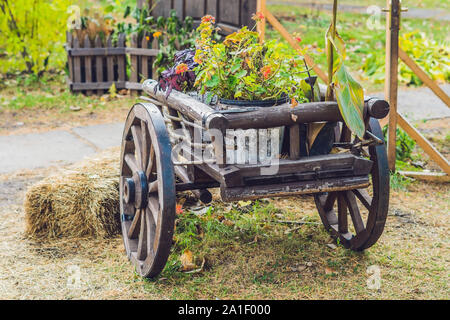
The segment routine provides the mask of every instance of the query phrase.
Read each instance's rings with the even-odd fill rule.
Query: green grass
[[[347,51],[347,58],[346,63],[351,71],[362,82],[363,86],[370,91],[383,91],[383,78],[378,79],[370,78],[361,70],[367,58],[371,55],[385,56],[385,19],[383,15],[380,20],[380,29],[369,30],[366,24],[369,16],[364,14],[360,14],[343,12],[338,12],[338,31],[346,43]],[[279,17],[282,24],[290,33],[297,33],[301,34],[302,44],[309,48],[308,52],[314,59],[316,63],[320,66],[322,70],[326,70],[325,38],[325,33],[331,21],[331,16],[329,12],[320,12],[312,11],[308,8],[282,5],[272,5],[267,7],[275,16]],[[438,42],[448,43],[450,30],[450,24],[446,22],[430,20],[412,19],[404,19],[401,28],[401,33],[412,32],[410,31],[419,30],[424,33],[426,38],[433,39]],[[267,33],[269,38],[281,38],[278,32],[269,27]]]
[[[438,0],[403,0],[403,6],[411,8],[438,9],[450,9],[450,2],[446,1]],[[334,2],[331,0],[283,0],[283,2],[302,3],[308,3],[313,2],[318,3],[331,4]],[[370,6],[371,5],[377,5],[384,8],[386,5],[386,0],[370,0],[368,1],[364,1],[364,3],[358,3],[358,5]],[[339,0],[338,3],[340,4],[355,5],[355,0]]]

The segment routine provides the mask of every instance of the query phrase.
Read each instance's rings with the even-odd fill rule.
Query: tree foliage
[[[39,76],[50,67],[54,67],[63,68],[65,61],[65,56],[64,47],[66,26],[68,21],[69,13],[68,8],[71,4],[72,0],[0,0],[0,73],[15,72],[24,72],[33,73]]]

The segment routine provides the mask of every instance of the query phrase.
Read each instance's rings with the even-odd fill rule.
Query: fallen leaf
[[[182,265],[180,270],[185,272],[194,270],[197,267],[194,262],[194,257],[193,253],[189,250],[185,250],[183,254],[180,256],[180,260]]]
[[[328,247],[332,249],[336,249],[337,247],[335,244],[331,243],[327,244]]]
[[[244,201],[240,200],[242,201],[238,201],[239,206],[243,207],[251,205],[251,201]]]
[[[334,270],[328,267],[326,267],[325,270],[325,274],[330,275],[328,274],[333,274],[334,272],[334,274],[338,273]]]
[[[229,226],[229,227],[234,225],[235,223],[233,221],[226,219],[225,218],[222,222],[224,225]]]

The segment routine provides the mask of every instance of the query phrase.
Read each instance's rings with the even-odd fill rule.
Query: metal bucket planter
[[[225,138],[226,152],[226,164],[268,164],[274,160],[280,158],[285,126],[266,129],[227,130]],[[288,101],[288,97],[284,97],[276,100],[263,100],[253,101],[231,100],[219,99],[219,103],[231,112],[244,112],[253,110],[256,108],[270,107],[283,104]]]

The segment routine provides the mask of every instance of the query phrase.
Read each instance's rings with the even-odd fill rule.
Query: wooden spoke
[[[129,153],[127,154],[125,154],[124,158],[125,162],[130,170],[134,172],[136,172],[140,171],[139,168],[139,167],[134,155]]]
[[[148,237],[147,222],[145,210],[142,210],[142,213],[140,227],[139,238],[137,250],[137,259],[139,260],[143,260],[145,259],[147,255]]]
[[[356,251],[360,251],[370,247],[375,243],[381,235],[386,221],[388,211],[389,199],[389,170],[385,145],[378,145],[368,147],[370,160],[374,162],[368,179],[371,181],[367,189],[346,190],[335,193],[331,193],[326,196],[320,195],[315,195],[315,201],[321,219],[325,227],[334,238],[338,238],[343,246]],[[378,122],[375,118],[368,121],[368,130],[378,138],[383,139],[383,134]],[[352,136],[351,132],[346,125],[342,124],[340,133],[335,135],[336,141],[347,142],[351,140]],[[348,216],[349,214],[354,228],[349,229],[349,220]],[[336,197],[337,199],[337,209],[335,212],[335,207]],[[368,157],[363,152],[360,157]],[[363,219],[361,212],[365,214]]]
[[[156,181],[149,183],[149,193],[153,193],[158,191],[158,182],[156,179]]]
[[[141,222],[141,210],[137,210],[137,211],[129,228],[128,233],[128,238],[131,239],[135,239],[137,238]]]
[[[332,210],[338,194],[337,192],[333,192],[328,194],[324,204],[324,208],[326,212],[327,211]]]
[[[345,197],[355,229],[357,234],[358,234],[365,230],[364,222],[363,221],[360,213],[354,193],[350,191],[346,191],[345,193]]]
[[[141,124],[142,142],[143,146],[142,153],[142,167],[145,171],[148,165],[149,155],[149,142],[148,131],[146,128],[146,122],[142,120],[141,119]]]
[[[159,208],[159,204],[158,200],[154,197],[149,197],[148,204],[148,208],[152,214],[155,224],[159,223],[158,222]]]
[[[347,207],[343,192],[338,194],[338,232],[344,234],[348,233],[348,228],[347,211]]]
[[[154,251],[155,253],[157,248],[154,248],[155,243],[154,238],[155,240],[154,236],[156,231],[156,223],[154,219],[153,218],[151,211],[147,208],[146,207],[146,212],[145,219],[146,217],[147,235],[147,254],[151,256],[154,256]]]
[[[143,145],[141,128],[137,125],[133,125],[131,128],[132,135],[136,150],[137,162],[140,168],[144,168],[143,164],[143,160],[142,158],[144,145]]]
[[[149,159],[148,164],[146,171],[146,175],[149,180],[150,178],[150,176],[152,172],[152,170],[154,170],[155,155],[155,151],[153,145],[153,143],[150,147]]]
[[[362,189],[356,189],[351,191],[353,191],[353,192],[356,196],[366,208],[370,210],[372,200],[367,191],[368,190]]]

